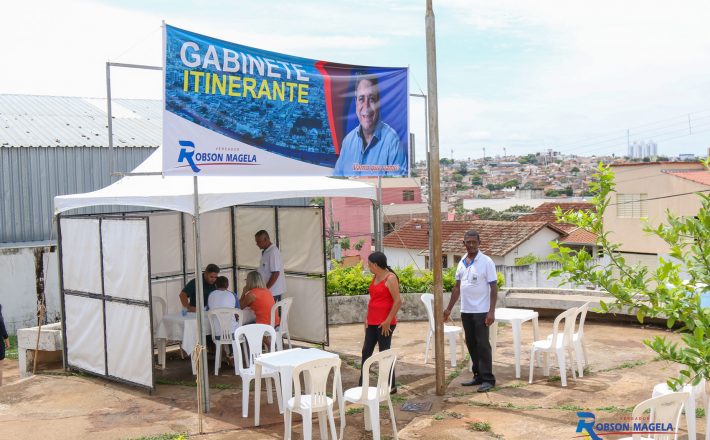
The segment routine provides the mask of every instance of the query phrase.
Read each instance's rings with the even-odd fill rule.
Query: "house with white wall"
[[[481,251],[492,258],[496,265],[514,265],[516,258],[533,255],[543,260],[553,252],[550,242],[557,241],[566,236],[566,232],[547,222],[519,222],[480,220],[471,221],[442,221],[442,240],[443,268],[454,267],[466,253],[462,238],[467,230],[476,230],[481,238]],[[387,235],[384,239],[384,251],[391,267],[405,267],[412,264],[416,269],[430,268],[429,255],[429,221],[422,219],[416,219],[408,222],[399,229]]]

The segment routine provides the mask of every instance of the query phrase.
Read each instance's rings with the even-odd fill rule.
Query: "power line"
[[[623,202],[611,203],[607,206],[621,205],[631,203],[638,203],[644,201],[657,200],[676,197],[688,195],[698,194],[699,193],[710,192],[710,188],[705,190],[694,191],[690,192],[673,194],[669,195],[650,198],[645,199],[641,200],[634,200]]]

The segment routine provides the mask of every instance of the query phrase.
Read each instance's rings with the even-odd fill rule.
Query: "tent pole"
[[[195,274],[196,298],[196,320],[198,340],[204,348],[201,352],[200,357],[200,361],[202,365],[200,372],[202,375],[201,380],[197,382],[201,389],[199,391],[203,401],[203,411],[208,413],[210,408],[209,397],[209,376],[208,372],[206,339],[202,326],[204,310],[204,304],[201,260],[200,249],[200,214],[198,196],[198,180],[197,176],[193,176],[194,190],[194,207],[193,220],[194,242]]]
[[[384,222],[383,208],[382,201],[382,178],[381,174],[378,178],[377,193],[378,213],[377,217],[378,229],[378,234],[376,240],[376,250],[383,252]]]

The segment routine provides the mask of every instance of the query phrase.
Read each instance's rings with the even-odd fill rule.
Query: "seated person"
[[[215,282],[216,290],[211,292],[208,298],[208,309],[212,310],[220,308],[241,308],[236,294],[228,289],[229,285],[229,280],[224,276],[218,276]],[[232,315],[231,322],[231,331],[233,334],[239,325],[235,317]],[[213,317],[214,330],[221,333],[219,322],[216,317]]]
[[[265,324],[270,325],[270,320],[271,310],[275,303],[273,296],[270,291],[266,288],[263,278],[257,271],[252,271],[247,274],[245,286],[240,301],[241,306],[246,310],[251,309],[255,316],[255,322],[259,324]],[[277,314],[275,325],[279,326],[280,320]]]
[[[202,275],[203,287],[203,305],[207,307],[209,294],[216,289],[215,282],[221,269],[215,264],[208,264]],[[195,278],[185,285],[179,296],[183,308],[185,308],[190,312],[195,312],[197,303],[196,300],[196,289]]]

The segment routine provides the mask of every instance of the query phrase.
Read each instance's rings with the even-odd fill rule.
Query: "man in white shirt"
[[[262,251],[260,266],[257,270],[266,284],[266,288],[270,290],[275,302],[281,301],[283,295],[286,291],[285,275],[280,251],[276,245],[271,242],[268,232],[264,230],[260,230],[255,235],[256,244]]]
[[[495,377],[492,370],[492,352],[489,340],[489,327],[494,323],[497,294],[497,276],[495,265],[491,259],[479,251],[480,237],[476,231],[470,230],[464,234],[464,244],[468,254],[459,262],[455,277],[456,281],[448,306],[444,311],[444,321],[448,320],[454,305],[461,295],[461,317],[467,346],[472,362],[473,379],[462,384],[464,386],[480,385],[478,392],[486,392],[495,386]]]

